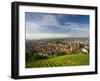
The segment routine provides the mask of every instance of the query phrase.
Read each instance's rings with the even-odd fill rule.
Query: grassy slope
[[[26,68],[30,68],[41,67],[51,67],[64,66],[73,66],[84,65],[88,65],[89,63],[89,55],[88,54],[84,54],[80,55],[81,54],[69,54],[71,55],[66,55],[55,57],[50,58],[46,59],[36,60],[38,61],[32,61],[26,62]]]

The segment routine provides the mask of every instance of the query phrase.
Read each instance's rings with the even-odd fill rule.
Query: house
[[[81,54],[87,54],[88,52],[88,50],[84,48],[81,48]]]

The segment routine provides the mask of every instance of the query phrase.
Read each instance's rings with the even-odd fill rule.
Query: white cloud
[[[36,23],[32,22],[26,22],[26,32],[33,33],[39,32],[39,29],[41,32],[40,28],[41,29],[40,25]]]
[[[67,22],[65,26],[64,27],[65,29],[69,29],[74,32],[75,30],[76,32],[77,33],[82,32],[83,34],[86,33],[86,31],[89,35],[89,29],[88,25],[84,24],[80,24],[71,22]],[[84,32],[85,33],[83,33],[83,32]]]
[[[56,20],[56,16],[50,15],[43,15],[42,18],[42,20],[40,20],[40,24],[45,25],[57,25],[58,23],[57,18]]]
[[[70,37],[70,35],[66,34],[54,34],[48,33],[44,33],[40,34],[42,33],[35,34],[31,33],[27,33],[26,35],[26,39],[39,39],[52,38],[59,38]]]

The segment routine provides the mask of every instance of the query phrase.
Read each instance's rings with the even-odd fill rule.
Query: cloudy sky
[[[58,14],[42,13],[26,12],[25,15],[26,32],[26,39],[40,39],[44,38],[42,39],[47,38],[66,38],[64,37],[68,38],[71,37],[69,38],[74,37],[74,38],[81,37],[89,37],[89,16],[87,15],[79,15],[63,14]]]

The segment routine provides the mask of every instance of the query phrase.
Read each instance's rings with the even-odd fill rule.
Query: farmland
[[[76,66],[85,65],[89,65],[89,54],[72,54],[68,55],[64,55],[56,57],[48,58],[37,60],[33,60],[26,62],[26,68],[31,68],[44,67],[56,67],[60,66],[58,67],[63,66]]]

